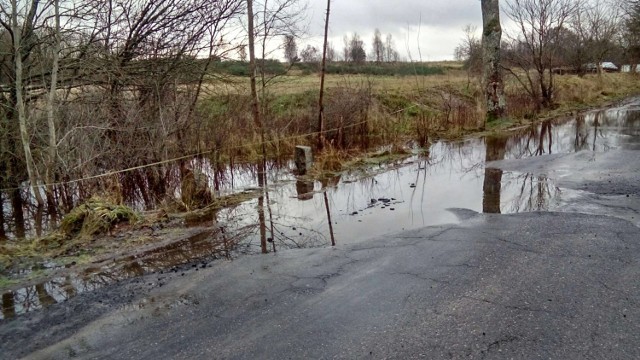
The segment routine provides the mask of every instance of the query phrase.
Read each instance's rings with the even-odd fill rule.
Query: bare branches
[[[526,75],[528,82],[520,81],[524,84],[528,84],[526,90],[533,96],[539,107],[547,107],[553,105],[555,88],[552,68],[557,65],[558,46],[560,37],[565,26],[575,13],[578,8],[578,2],[574,0],[512,0],[507,2],[506,13],[518,26],[519,32],[511,36],[510,62],[521,68]],[[535,78],[529,72],[534,70]]]

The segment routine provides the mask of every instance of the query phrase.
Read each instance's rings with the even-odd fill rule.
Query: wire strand
[[[55,187],[83,182],[102,178],[129,172],[167,164],[204,155],[210,154],[217,151],[226,150],[231,150],[261,145],[261,142],[257,142],[241,145],[224,147],[217,149],[211,149],[192,154],[142,165],[132,167],[124,169],[111,171],[100,174],[65,181],[46,184],[39,184],[9,188],[0,189],[0,191],[5,192],[24,189],[27,188],[38,188]],[[307,137],[340,130],[341,129],[350,128],[365,124],[368,122],[366,121],[362,121],[360,122],[336,128],[325,130],[321,132],[319,131],[285,137],[275,140],[270,140],[264,142],[266,143],[274,143],[277,141],[289,140]]]

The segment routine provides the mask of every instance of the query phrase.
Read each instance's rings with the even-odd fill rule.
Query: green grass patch
[[[280,115],[288,113],[293,110],[310,109],[315,106],[318,100],[318,90],[307,90],[299,93],[286,94],[275,96],[268,104],[272,113],[276,115]]]

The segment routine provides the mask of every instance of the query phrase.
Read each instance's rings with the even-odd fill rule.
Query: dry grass
[[[314,177],[318,177],[323,174],[342,171],[346,162],[353,156],[346,151],[337,149],[330,145],[324,148],[322,152],[315,157],[313,167],[310,172],[310,175]]]
[[[557,100],[559,105],[565,107],[569,107],[577,105],[596,106],[605,102],[637,94],[640,86],[637,76],[619,73],[605,73],[600,77],[594,74],[590,74],[583,77],[573,76],[561,76],[557,77],[558,83],[558,96]]]
[[[61,222],[59,231],[64,236],[76,236],[85,237],[108,232],[115,226],[121,223],[133,223],[138,220],[138,215],[127,206],[115,204],[99,198],[92,198],[83,204],[75,208],[70,212],[64,216]]]

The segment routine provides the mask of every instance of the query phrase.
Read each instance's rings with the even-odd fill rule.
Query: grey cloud
[[[407,41],[412,43],[411,47],[415,48],[419,46],[432,58],[437,59],[452,58],[453,50],[463,36],[462,29],[467,24],[481,25],[481,9],[479,0],[458,0],[436,1],[414,0],[333,0],[330,23],[331,38],[337,39],[348,33],[357,32],[367,39],[377,27],[385,34],[392,33],[397,42]],[[326,0],[309,0],[309,29],[311,37],[322,35]],[[419,26],[423,31],[419,40],[415,38],[407,40],[407,29],[415,33]],[[403,45],[398,44],[401,55],[407,55]],[[414,55],[417,50],[413,49]]]
[[[331,28],[334,33],[341,33],[357,31],[365,31],[378,28],[384,31],[393,32],[411,25],[415,26],[444,27],[456,30],[469,23],[479,24],[481,18],[480,9],[480,2],[476,0],[460,0],[438,1],[410,0],[391,1],[387,0],[336,0],[332,2]],[[309,6],[313,13],[312,28],[313,32],[320,30],[326,4],[324,0],[311,0]]]

